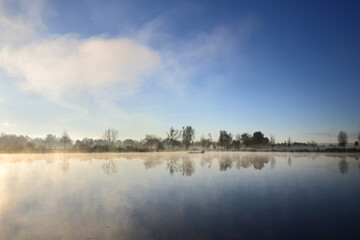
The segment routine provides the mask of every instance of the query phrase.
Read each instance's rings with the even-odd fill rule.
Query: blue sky
[[[180,128],[190,124],[196,129],[197,137],[210,133],[216,138],[220,129],[236,133],[263,131],[267,137],[272,133],[280,143],[290,136],[295,141],[335,142],[337,134],[342,128],[350,133],[350,141],[354,141],[360,126],[359,92],[360,88],[360,4],[355,1],[296,1],[75,1],[48,1],[0,0],[0,131],[37,137],[42,137],[49,133],[60,134],[66,129],[73,138],[92,137],[101,137],[104,130],[109,127],[118,128],[121,139],[129,138],[140,139],[148,133],[164,137],[170,127]]]

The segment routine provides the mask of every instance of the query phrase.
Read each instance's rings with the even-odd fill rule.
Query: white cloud
[[[127,86],[133,87],[147,74],[151,73],[156,70],[161,66],[160,59],[157,53],[130,39],[124,38],[116,38],[108,39],[101,37],[94,37],[86,39],[79,39],[73,35],[67,35],[63,36],[55,36],[16,48],[12,47],[6,47],[0,51],[0,66],[5,69],[8,74],[17,79],[22,89],[34,92],[39,93],[53,99],[60,98],[66,90],[79,90],[92,92],[99,88],[108,87],[115,84],[123,84]]]
[[[14,46],[26,43],[37,38],[41,32],[45,31],[46,27],[43,23],[42,15],[46,13],[51,15],[53,13],[47,5],[43,0],[25,1],[27,0],[14,0],[12,1],[0,0],[0,45],[10,45]],[[13,9],[21,9],[20,13]],[[43,11],[46,7],[47,11]]]
[[[106,38],[102,36],[95,36],[84,39],[72,34],[56,35],[46,34],[46,27],[44,23],[44,13],[48,15],[54,13],[44,0],[37,0],[29,2],[24,0],[8,1],[0,0],[0,66],[23,90],[38,93],[58,102],[64,104],[64,95],[68,92],[84,92],[88,95],[94,95],[99,90],[110,87],[117,86],[126,87],[126,90],[131,90],[144,78],[161,67],[160,59],[157,53],[149,48],[129,38]]]
[[[9,128],[10,127],[10,123],[6,122],[3,122],[2,125],[7,128]]]

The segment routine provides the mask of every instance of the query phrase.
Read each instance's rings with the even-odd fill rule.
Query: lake
[[[262,153],[210,152],[203,154],[173,153],[73,154],[0,154],[0,239],[37,239],[226,239],[359,239],[360,197],[360,167],[359,154],[273,153]]]

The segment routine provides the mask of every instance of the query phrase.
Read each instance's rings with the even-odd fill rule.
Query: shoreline
[[[187,153],[193,151],[202,151],[202,149],[176,150],[169,151],[165,150],[159,151],[144,150],[132,151],[88,151],[74,150],[52,149],[47,150],[33,151],[12,151],[8,152],[4,151],[4,152],[0,151],[0,154],[37,154],[60,153],[89,153],[89,154],[93,153],[97,154],[102,153],[106,154],[107,153]],[[305,149],[287,150],[270,150],[262,149],[240,150],[205,150],[204,154],[205,153],[227,152],[240,153],[298,153],[360,153],[360,149],[351,148],[347,149],[326,149],[320,150],[322,149],[312,150]]]

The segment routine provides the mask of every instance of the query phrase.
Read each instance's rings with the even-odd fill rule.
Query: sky
[[[226,130],[234,134],[261,131],[268,137],[273,134],[278,142],[283,142],[290,136],[293,141],[304,142],[315,140],[320,143],[336,142],[337,133],[342,130],[349,132],[349,142],[354,142],[360,127],[360,5],[357,1],[178,1],[54,0],[0,0],[0,132],[42,137],[49,133],[60,135],[65,129],[74,140],[86,137],[101,137],[107,127],[118,129],[120,139],[142,139],[148,133],[164,138],[171,125],[179,130],[183,126],[192,125],[195,129],[197,139],[210,133],[217,139],[220,130]]]

